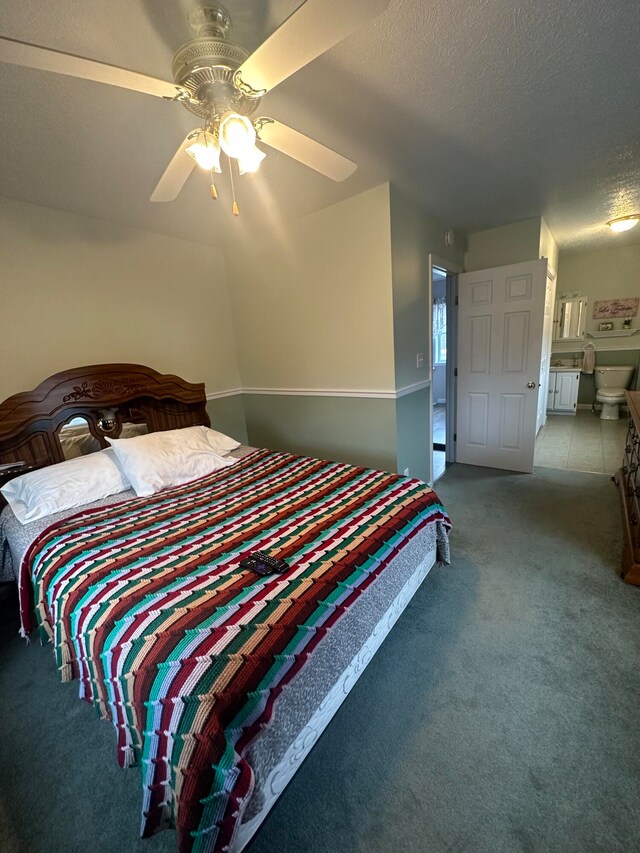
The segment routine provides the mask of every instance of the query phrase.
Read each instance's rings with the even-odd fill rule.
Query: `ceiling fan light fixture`
[[[206,171],[219,173],[221,172],[220,161],[220,147],[214,134],[210,131],[203,128],[196,135],[194,141],[186,150],[187,154],[193,158],[198,166]]]
[[[613,232],[622,232],[632,229],[640,220],[640,214],[636,213],[630,215],[614,218],[607,223]]]
[[[265,153],[263,152],[254,145],[253,148],[248,151],[239,158],[238,159],[238,164],[239,174],[242,175],[246,173],[253,173],[257,172],[263,159],[265,159]]]
[[[227,155],[238,159],[246,156],[255,148],[256,132],[250,119],[246,116],[228,110],[221,118],[219,129],[220,146]]]

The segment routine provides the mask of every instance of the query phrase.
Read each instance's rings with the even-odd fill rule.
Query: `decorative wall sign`
[[[626,317],[632,317],[637,315],[640,302],[640,298],[636,297],[623,298],[594,301],[593,319],[602,319]]]

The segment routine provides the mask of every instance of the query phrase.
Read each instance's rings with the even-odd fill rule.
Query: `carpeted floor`
[[[457,465],[450,468],[436,487],[454,519],[452,567],[435,567],[250,846],[249,853],[333,853],[337,851],[453,853],[632,851],[640,849],[640,724],[640,590],[625,586],[615,577],[622,541],[617,496],[607,476],[539,468],[532,477]],[[117,769],[112,727],[97,720],[90,707],[77,699],[77,684],[58,684],[50,649],[24,645],[15,635],[14,599],[5,592],[0,609],[0,850],[20,853],[145,851],[155,853],[175,850],[175,833],[164,833],[148,841],[138,841],[139,771]]]

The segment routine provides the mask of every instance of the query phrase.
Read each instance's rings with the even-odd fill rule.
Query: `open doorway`
[[[456,461],[456,415],[457,351],[457,282],[460,269],[450,262],[430,253],[429,259],[432,312],[430,319],[432,343],[431,362],[431,404],[432,472],[431,483],[435,482],[444,472],[447,465]]]
[[[437,266],[432,266],[432,341],[433,373],[432,386],[433,430],[432,436],[433,444],[433,477],[434,483],[446,470],[447,405],[447,271]]]

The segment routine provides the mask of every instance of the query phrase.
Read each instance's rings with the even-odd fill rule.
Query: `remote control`
[[[264,575],[275,573],[281,573],[285,571],[289,568],[285,560],[270,555],[263,551],[257,551],[240,560],[239,567],[251,570]]]

